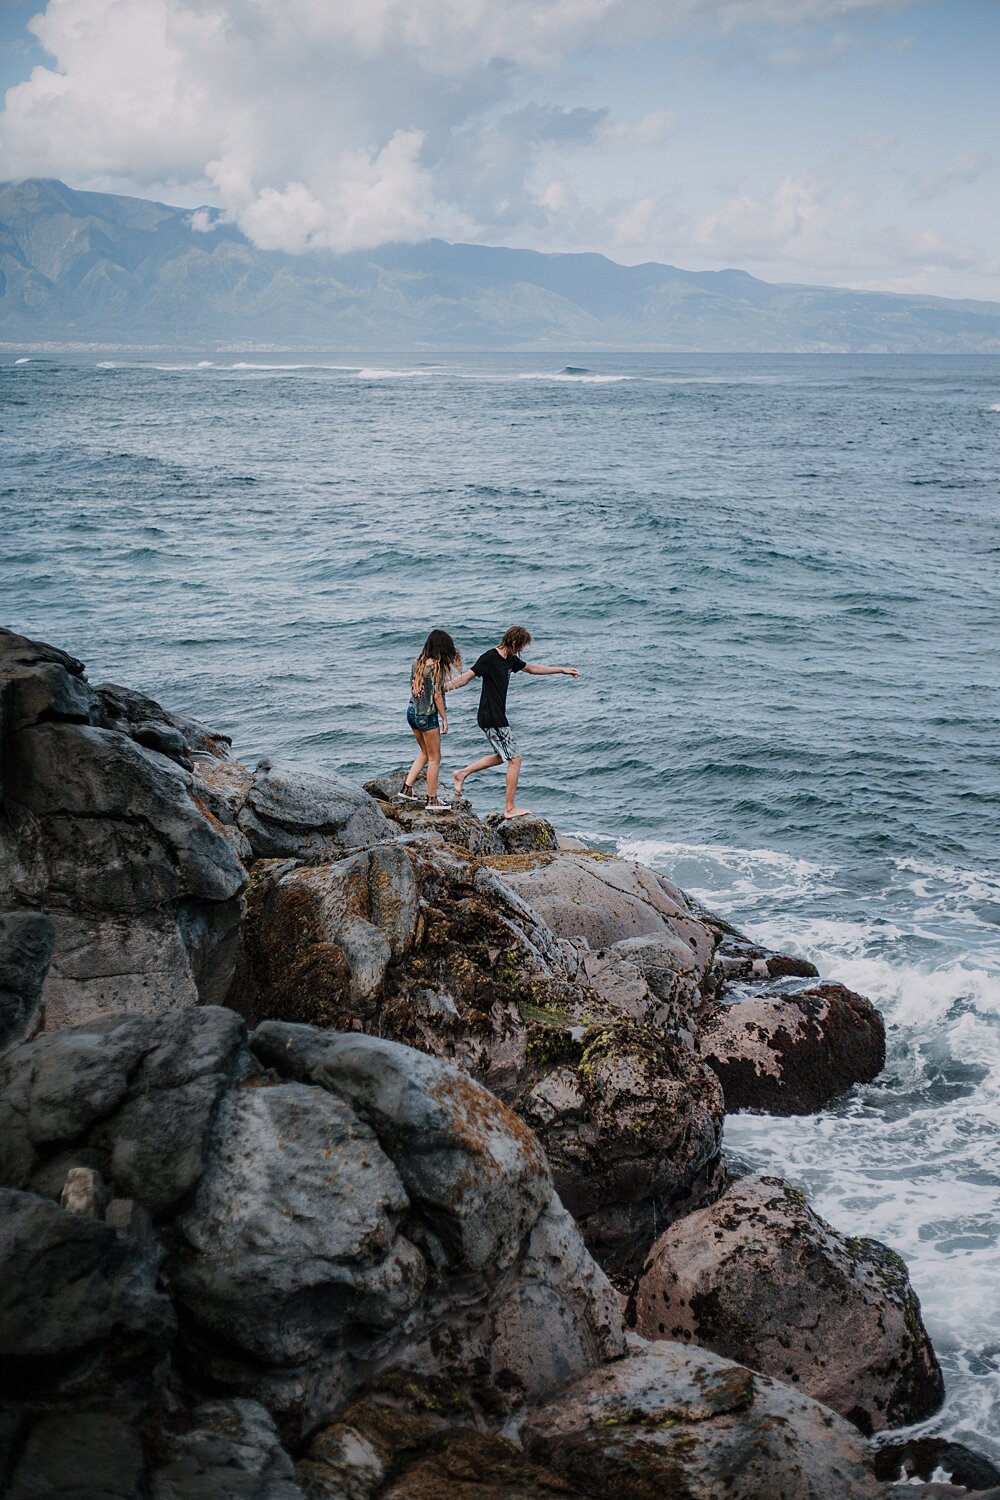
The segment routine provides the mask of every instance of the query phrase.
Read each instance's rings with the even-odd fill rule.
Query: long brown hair
[[[503,649],[513,655],[517,657],[524,648],[532,642],[532,636],[524,626],[512,625],[505,632],[501,640],[500,645]]]
[[[418,694],[422,691],[425,674],[430,668],[435,694],[443,689],[445,681],[457,671],[461,670],[462,658],[450,634],[442,629],[434,629],[428,635],[421,652],[414,665],[411,686],[413,693]]]

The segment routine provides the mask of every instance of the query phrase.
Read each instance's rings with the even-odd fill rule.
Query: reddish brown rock
[[[743,1109],[785,1115],[813,1113],[855,1083],[870,1081],[880,1073],[885,1063],[885,1032],[883,1019],[871,1002],[840,984],[826,983],[792,993],[754,997],[729,1006],[717,1006],[703,1019],[698,1045],[700,1055],[721,1080],[728,1112]]]
[[[655,1243],[636,1294],[637,1329],[643,1336],[696,1343],[792,1384],[826,1404],[867,1433],[921,1420],[936,1411],[943,1397],[942,1373],[921,1320],[919,1304],[901,1258],[876,1240],[845,1238],[810,1210],[801,1193],[776,1177],[749,1177],[735,1181],[718,1201],[672,1225]]]

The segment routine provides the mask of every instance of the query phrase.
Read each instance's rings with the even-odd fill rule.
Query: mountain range
[[[54,179],[0,184],[0,340],[5,345],[144,345],[175,348],[250,347],[362,350],[610,349],[720,352],[1000,353],[1000,303],[763,282],[742,270],[691,272],[658,262],[626,267],[596,253],[557,254],[432,240],[343,254],[313,252],[296,255],[258,249],[216,210],[193,211],[126,196],[77,191]]]

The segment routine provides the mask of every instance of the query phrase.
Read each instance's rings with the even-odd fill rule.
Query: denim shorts
[[[502,726],[482,729],[494,752],[500,756],[503,761],[510,762],[520,756],[520,751],[513,733],[509,726]]]
[[[428,714],[416,714],[411,703],[407,710],[407,722],[411,728],[421,731],[428,731],[439,730],[440,724],[437,708],[432,708]]]

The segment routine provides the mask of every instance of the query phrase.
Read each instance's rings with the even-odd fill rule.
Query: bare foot
[[[515,807],[514,808],[505,810],[504,817],[504,821],[509,821],[520,817],[531,816],[531,811],[525,808]]]
[[[465,778],[460,772],[456,771],[452,773],[454,789],[456,797],[461,797]]]

